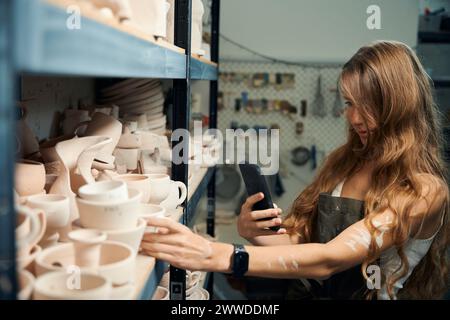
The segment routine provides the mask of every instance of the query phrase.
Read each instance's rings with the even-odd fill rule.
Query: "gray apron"
[[[298,280],[292,280],[288,290],[286,298],[291,299],[363,299],[367,288],[365,280],[361,273],[361,265],[359,265],[334,275],[327,279],[320,282],[308,278],[309,288],[306,286],[304,281]],[[319,197],[316,220],[314,224],[312,242],[319,243],[326,243],[333,239],[344,230],[364,217],[364,201],[348,198],[333,196],[327,193],[321,193]]]

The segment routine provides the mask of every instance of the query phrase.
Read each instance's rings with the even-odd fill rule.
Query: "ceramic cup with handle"
[[[44,211],[40,209],[34,209],[24,206],[17,206],[17,214],[26,216],[25,220],[29,219],[29,231],[27,235],[22,234],[18,235],[16,233],[17,241],[17,258],[24,258],[30,254],[32,250],[42,238],[45,232],[46,228],[46,216]]]
[[[150,196],[149,203],[154,204],[159,204],[168,197],[171,189],[171,180],[169,175],[165,174],[146,174],[150,181],[150,188],[151,192]]]
[[[174,210],[180,205],[184,202],[187,196],[187,189],[185,184],[179,181],[175,181],[171,180],[170,187],[170,189],[168,197],[159,204],[167,210],[165,211]]]

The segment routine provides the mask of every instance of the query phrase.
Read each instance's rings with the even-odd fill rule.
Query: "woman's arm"
[[[336,273],[350,268],[361,263],[367,257],[370,241],[370,235],[364,220],[360,220],[345,230],[332,240],[325,244],[312,243],[306,244],[273,246],[265,247],[246,246],[249,256],[249,269],[246,275],[279,278],[308,278],[325,279]],[[142,246],[144,251],[158,259],[164,260],[179,268],[230,273],[233,246],[225,243],[212,243],[192,233],[187,227],[168,219],[156,218],[149,220],[149,224],[160,227],[160,234],[146,234]],[[412,235],[419,230],[423,218],[431,219],[440,213],[444,198],[435,193],[425,199],[418,201],[409,217],[412,224]],[[373,221],[379,232],[376,236],[376,242],[382,252],[393,245],[391,224],[396,216],[388,209],[376,217]]]

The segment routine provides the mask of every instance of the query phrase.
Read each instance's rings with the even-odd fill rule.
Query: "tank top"
[[[426,239],[419,239],[409,238],[404,247],[404,251],[409,264],[408,272],[401,278],[396,281],[393,286],[393,297],[396,299],[398,291],[403,288],[403,285],[412,273],[414,269],[428,252],[435,237],[441,228],[443,223],[444,215],[442,215],[440,226],[434,235]],[[387,278],[391,277],[401,264],[401,260],[395,247],[391,247],[382,253],[380,257],[380,268],[383,275]],[[378,300],[391,300],[387,290],[387,286],[384,284],[380,289],[378,293]],[[336,186],[332,193],[332,196],[340,197],[345,180]]]

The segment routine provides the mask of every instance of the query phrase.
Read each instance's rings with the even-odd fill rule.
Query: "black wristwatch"
[[[237,244],[233,244],[234,248],[234,251],[232,259],[232,268],[233,276],[238,278],[243,277],[248,270],[249,260],[249,256],[243,245]]]

